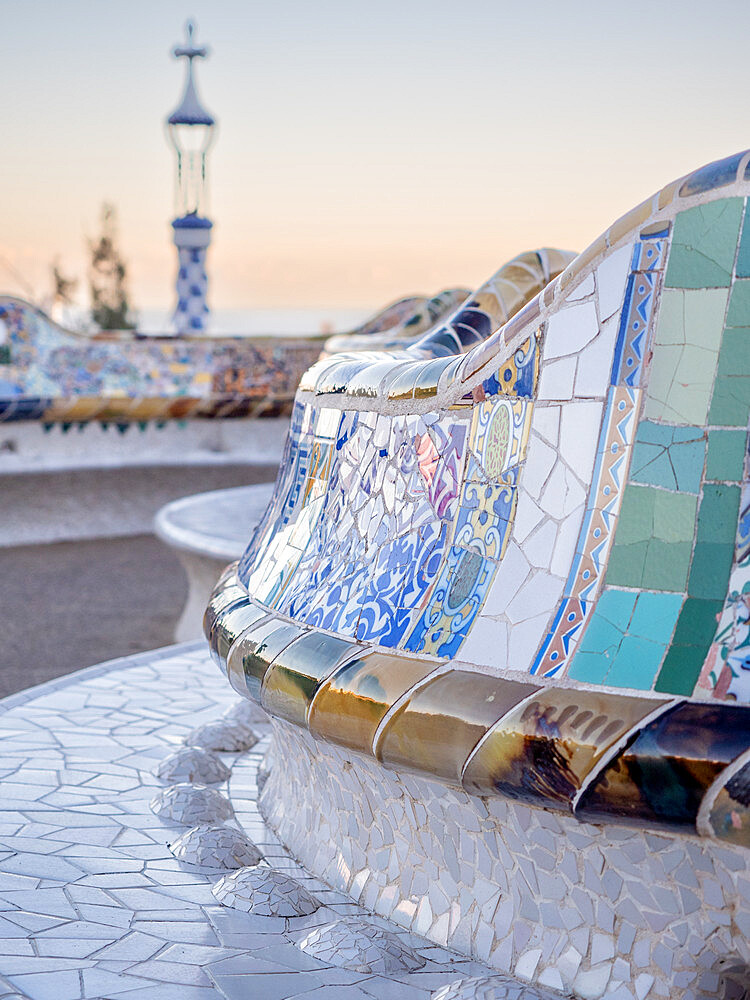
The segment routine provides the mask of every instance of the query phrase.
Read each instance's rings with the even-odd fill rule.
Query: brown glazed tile
[[[546,687],[527,702],[513,709],[496,724],[468,763],[463,776],[463,786],[472,794],[497,794],[539,805],[555,807],[570,806],[583,782],[605,753],[640,721],[664,703],[637,697],[619,696],[597,691]]]
[[[368,754],[373,753],[373,741],[377,728],[391,706],[408,691],[435,669],[435,663],[377,651],[373,651],[344,663],[317,691],[311,705],[308,722],[310,731],[328,740]]]
[[[717,838],[744,847],[750,847],[750,760],[731,776],[726,782],[715,798],[708,816],[708,824],[713,835]]]
[[[272,661],[286,646],[303,634],[304,628],[295,624],[283,622],[275,617],[264,617],[243,633],[231,647],[227,660],[227,672],[231,685],[243,696],[249,695],[254,701],[261,702],[261,685]]]
[[[287,646],[275,656],[263,680],[261,699],[263,707],[272,715],[281,717],[298,725],[305,725],[309,706],[321,682],[327,678],[344,657],[349,658],[362,648],[353,641],[312,630]]]
[[[400,707],[386,725],[375,753],[386,767],[427,773],[459,784],[466,759],[487,730],[522,700],[539,689],[535,686],[464,670],[452,670],[437,677],[421,688]]]
[[[227,659],[231,647],[241,633],[267,615],[266,611],[246,597],[245,602],[231,606],[217,615],[207,637],[212,657],[222,670],[226,669]]]
[[[609,765],[584,793],[576,809],[576,816],[585,821],[612,821],[677,829],[694,829],[697,813],[705,793],[720,771],[747,749],[750,744],[750,707],[691,702],[685,702],[649,723]]]

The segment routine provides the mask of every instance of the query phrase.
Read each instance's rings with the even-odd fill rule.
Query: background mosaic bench
[[[37,308],[19,299],[0,295],[0,421],[37,420],[56,422],[99,420],[131,421],[215,417],[241,417],[288,412],[301,376],[318,357],[324,338],[222,337],[153,337],[127,332],[84,335],[62,329]],[[403,328],[411,334],[424,331],[433,320],[453,308],[455,293],[446,293],[429,300],[417,297],[402,300],[382,310],[350,334],[353,339],[375,337],[383,330],[396,337]]]
[[[303,377],[274,497],[243,558],[224,575],[206,612],[205,627],[215,657],[240,693],[260,701],[274,721],[276,759],[262,797],[269,819],[305,864],[384,915],[514,974],[587,997],[719,997],[730,969],[749,991],[750,934],[750,671],[747,428],[750,409],[750,152],[709,165],[668,186],[621,219],[508,321],[494,314],[490,287],[429,336],[445,355],[431,360],[344,358],[322,361]]]

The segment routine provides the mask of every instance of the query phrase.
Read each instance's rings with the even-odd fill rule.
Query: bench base
[[[411,930],[514,976],[591,999],[658,997],[688,1000],[741,996],[724,978],[728,972],[741,991],[750,989],[745,971],[750,967],[750,860],[743,849],[711,843],[696,837],[618,826],[595,826],[496,797],[487,800],[418,776],[384,770],[377,762],[313,738],[308,732],[274,719],[275,756],[284,765],[272,769],[260,802],[269,823],[306,868],[376,912]]]

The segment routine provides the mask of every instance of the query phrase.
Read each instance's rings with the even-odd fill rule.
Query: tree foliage
[[[116,213],[113,205],[106,203],[102,205],[101,222],[101,235],[97,238],[88,240],[90,256],[89,271],[89,278],[91,301],[91,319],[102,330],[125,330],[134,328],[126,286],[127,269],[117,246]]]

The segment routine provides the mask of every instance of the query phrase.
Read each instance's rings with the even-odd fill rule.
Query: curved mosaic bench
[[[273,501],[241,561],[225,571],[203,623],[214,655],[239,693],[259,701],[274,720],[277,759],[262,800],[273,823],[303,861],[381,913],[520,976],[590,997],[719,997],[722,971],[750,966],[750,658],[750,490],[747,467],[747,430],[750,413],[750,151],[710,165],[666,187],[620,220],[509,320],[497,316],[487,286],[442,329],[428,335],[438,357],[427,359],[344,357],[319,363],[303,377]]]
[[[343,351],[400,349],[432,328],[434,324],[456,309],[470,294],[470,289],[457,288],[444,290],[430,298],[416,297],[400,300],[389,307],[375,318],[377,322],[370,321],[353,331],[329,337],[325,342],[323,356],[329,356]]]
[[[256,416],[289,411],[300,377],[319,356],[321,337],[293,338],[253,337],[155,337],[126,332],[86,335],[64,330],[37,308],[19,299],[0,295],[0,421],[39,420],[46,422],[101,421],[141,421],[167,419]],[[428,316],[450,310],[454,300],[448,292],[444,300],[404,299],[373,316],[351,335],[377,336],[381,331],[396,330],[404,320],[417,330],[426,328]]]

